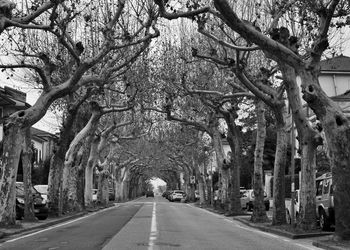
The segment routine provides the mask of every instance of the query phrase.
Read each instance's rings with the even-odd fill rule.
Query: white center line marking
[[[160,249],[156,246],[155,245],[155,241],[157,240],[157,236],[158,232],[157,231],[156,214],[156,204],[154,201],[153,206],[152,217],[151,226],[151,230],[149,239],[148,250],[155,250]]]

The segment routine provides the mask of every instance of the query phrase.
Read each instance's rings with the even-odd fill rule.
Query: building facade
[[[6,118],[15,112],[21,110],[25,110],[31,106],[26,102],[26,93],[25,93],[6,86],[2,88],[0,86],[0,143],[3,138],[3,124]],[[32,138],[32,142],[34,149],[34,166],[36,166],[40,163],[50,158],[54,151],[55,146],[57,142],[58,138],[56,135],[47,132],[33,127],[31,129]]]

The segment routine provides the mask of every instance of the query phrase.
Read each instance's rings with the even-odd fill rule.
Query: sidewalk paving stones
[[[271,222],[261,223],[254,223],[250,221],[251,214],[244,214],[246,215],[230,216],[234,220],[238,221],[248,226],[258,229],[262,231],[271,233],[294,239],[308,238],[315,237],[322,237],[322,239],[318,239],[313,242],[313,245],[320,248],[328,250],[350,250],[350,241],[344,242],[333,241],[333,232],[318,231],[307,233],[303,232],[293,233],[286,230],[281,229],[277,227],[272,227]],[[210,207],[200,206],[197,204],[193,204],[193,205],[212,212],[219,214],[223,214],[223,213]]]
[[[314,242],[313,243],[314,246],[324,249],[329,250],[349,250],[350,248],[350,242],[337,242],[332,239],[332,237],[327,238],[329,239],[322,240],[318,240]]]
[[[233,217],[233,219],[241,222],[246,225],[259,229],[262,231],[268,232],[287,237],[293,239],[307,238],[314,237],[325,236],[333,234],[333,232],[325,232],[321,231],[309,232],[292,232],[285,230],[282,228],[275,227],[271,226],[271,222],[261,223],[254,223],[250,221],[250,215],[245,215],[247,216],[237,216]]]

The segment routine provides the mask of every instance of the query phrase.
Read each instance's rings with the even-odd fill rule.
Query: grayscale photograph
[[[0,250],[320,250],[350,250],[350,0],[17,0],[0,0]]]

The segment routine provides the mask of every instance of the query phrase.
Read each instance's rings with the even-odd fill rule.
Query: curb
[[[296,239],[307,238],[325,236],[334,234],[331,232],[324,232],[310,233],[296,234],[280,230],[269,227],[258,225],[255,224],[250,222],[245,219],[241,218],[237,218],[233,217],[233,219],[238,221],[242,223],[251,227],[256,228],[262,231],[272,233],[290,238],[291,239]]]
[[[320,241],[316,241],[312,243],[312,245],[323,249],[330,250],[345,250],[349,249],[348,247],[344,246],[345,247],[339,246],[337,246],[333,245],[337,243],[335,243],[332,245],[326,242]]]
[[[46,223],[44,221],[42,224],[27,228],[19,228],[19,229],[15,231],[10,233],[2,232],[0,230],[0,243],[4,242],[4,238],[11,236],[28,232],[35,231],[40,229],[44,229],[49,227],[55,225],[72,220],[82,217],[89,214],[95,213],[117,206],[116,204],[97,209],[93,209],[80,212],[62,217],[55,217],[58,218],[54,220]]]
[[[34,231],[39,229],[43,229],[48,227],[62,223],[73,219],[79,218],[89,213],[87,212],[81,212],[76,214],[64,217],[58,219],[53,221],[28,228],[22,228],[10,233],[1,232],[0,235],[0,241],[1,243],[2,239],[12,235],[21,234],[27,232]]]

